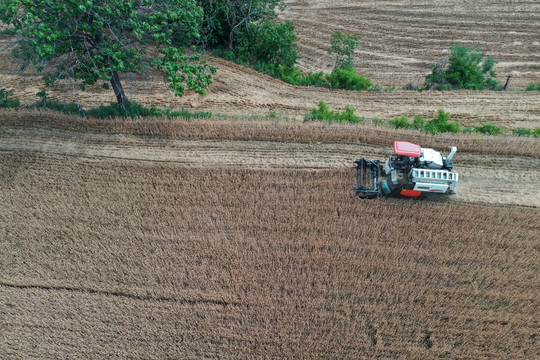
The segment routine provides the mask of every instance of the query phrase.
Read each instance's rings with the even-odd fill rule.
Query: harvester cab
[[[423,148],[413,143],[401,141],[394,141],[394,154],[387,159],[382,166],[380,161],[362,158],[353,162],[353,188],[357,196],[364,198],[375,198],[380,196],[397,195],[412,197],[418,197],[423,193],[455,194],[459,175],[453,171],[453,157],[458,149],[452,145],[449,155],[445,157],[438,151],[428,148]]]

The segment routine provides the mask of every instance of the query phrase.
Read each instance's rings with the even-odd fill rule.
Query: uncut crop
[[[0,352],[7,358],[54,357],[107,358],[249,358],[253,357],[340,358],[533,358],[538,353],[539,255],[537,240],[540,210],[469,205],[450,205],[443,201],[385,200],[363,201],[351,196],[349,170],[272,170],[236,168],[186,168],[171,164],[75,158],[28,152],[4,153],[0,155]]]

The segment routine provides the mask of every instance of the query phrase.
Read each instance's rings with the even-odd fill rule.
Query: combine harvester
[[[455,194],[458,180],[458,173],[452,172],[453,166],[452,159],[457,150],[453,145],[448,156],[444,157],[439,152],[429,148],[422,148],[418,145],[402,141],[394,141],[394,154],[386,160],[383,167],[379,160],[371,160],[363,158],[354,161],[353,180],[353,188],[358,196],[362,198],[376,198],[380,196],[395,196],[418,197],[424,193]]]

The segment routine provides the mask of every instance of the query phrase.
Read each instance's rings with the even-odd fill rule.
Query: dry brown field
[[[441,107],[466,126],[483,119],[508,128],[540,126],[540,92],[520,92],[529,82],[540,82],[540,5],[533,1],[331,1],[289,1],[280,18],[292,20],[299,34],[300,67],[306,71],[329,71],[334,60],[324,52],[332,32],[338,29],[363,36],[355,60],[357,70],[382,86],[418,84],[429,71],[429,63],[445,57],[454,41],[480,46],[500,61],[496,66],[500,81],[513,74],[509,92],[426,92],[404,91],[354,92],[292,86],[232,63],[208,57],[219,70],[206,98],[191,94],[174,99],[157,73],[125,80],[130,97],[143,104],[210,111],[231,116],[225,120],[142,120],[77,118],[52,112],[25,109],[0,111],[0,359],[86,358],[90,359],[315,358],[340,359],[532,359],[540,357],[540,140],[530,137],[449,134],[436,136],[410,130],[396,130],[369,124],[348,125],[301,122],[305,113],[321,99],[337,110],[351,104],[361,117],[388,119],[399,115],[433,117]],[[350,163],[361,156],[382,160],[391,153],[393,140],[410,141],[445,152],[451,144],[459,148],[454,160],[460,179],[456,196],[421,199],[385,199],[363,201],[352,196]],[[17,97],[30,104],[43,86],[38,76],[18,73],[4,46],[10,40],[0,36],[0,88],[15,88]],[[92,107],[113,101],[111,93],[100,89],[79,94],[66,83],[49,90],[52,98]],[[271,110],[287,121],[263,120]]]
[[[540,349],[538,337],[540,296],[538,229],[540,222],[540,198],[537,192],[540,158],[520,153],[522,147],[538,148],[533,139],[508,138],[507,154],[494,160],[491,147],[500,146],[498,138],[461,138],[471,149],[456,155],[456,168],[463,174],[458,196],[447,199],[362,201],[352,196],[350,160],[361,155],[383,157],[393,136],[411,140],[419,134],[334,125],[257,122],[82,120],[47,112],[2,112],[0,117],[0,352],[7,358],[290,358],[417,358],[532,359]],[[441,138],[425,136],[424,141],[436,144]]]

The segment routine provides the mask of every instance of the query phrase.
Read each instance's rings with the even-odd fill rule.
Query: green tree
[[[294,32],[294,26],[291,22],[279,23],[267,21],[260,24],[256,23],[249,24],[248,31],[241,32],[237,38],[238,42],[236,49],[239,58],[244,60],[252,64],[262,63],[267,64],[280,64],[286,66],[291,66],[295,65],[298,57],[296,46],[296,35]]]
[[[353,68],[354,66],[352,58],[354,52],[358,45],[360,40],[359,36],[350,34],[346,34],[340,31],[335,31],[331,37],[331,46],[327,49],[328,53],[335,55],[336,59],[334,69],[339,68],[346,69]]]
[[[173,39],[180,37],[184,39],[197,39],[199,35],[198,28],[203,18],[203,11],[194,0],[65,0],[1,0],[0,5],[0,20],[7,25],[9,30],[18,39],[12,53],[21,63],[22,70],[31,64],[42,74],[47,86],[59,79],[71,78],[84,90],[87,86],[102,83],[105,88],[112,86],[119,105],[123,107],[130,106],[120,79],[119,73],[144,73],[149,66],[164,71],[166,80],[177,96],[183,96],[185,89],[204,94],[206,88],[212,81],[210,73],[216,71],[194,52],[186,52],[184,48],[173,45]],[[150,45],[156,49],[150,51]]]
[[[262,23],[276,18],[276,9],[284,10],[285,4],[283,0],[197,0],[198,4],[204,9],[205,15],[205,19],[203,25],[204,30],[212,33],[213,40],[208,42],[214,43],[217,42],[227,46],[228,50],[233,50],[235,43],[235,36],[241,31],[248,31],[251,23]]]
[[[496,74],[492,67],[497,63],[491,56],[486,57],[485,53],[477,48],[469,48],[463,45],[457,43],[450,48],[451,54],[447,62],[443,64],[432,64],[432,73],[425,78],[427,88],[440,90],[449,89],[471,89],[475,90],[488,89],[497,89],[499,86],[495,79]]]

